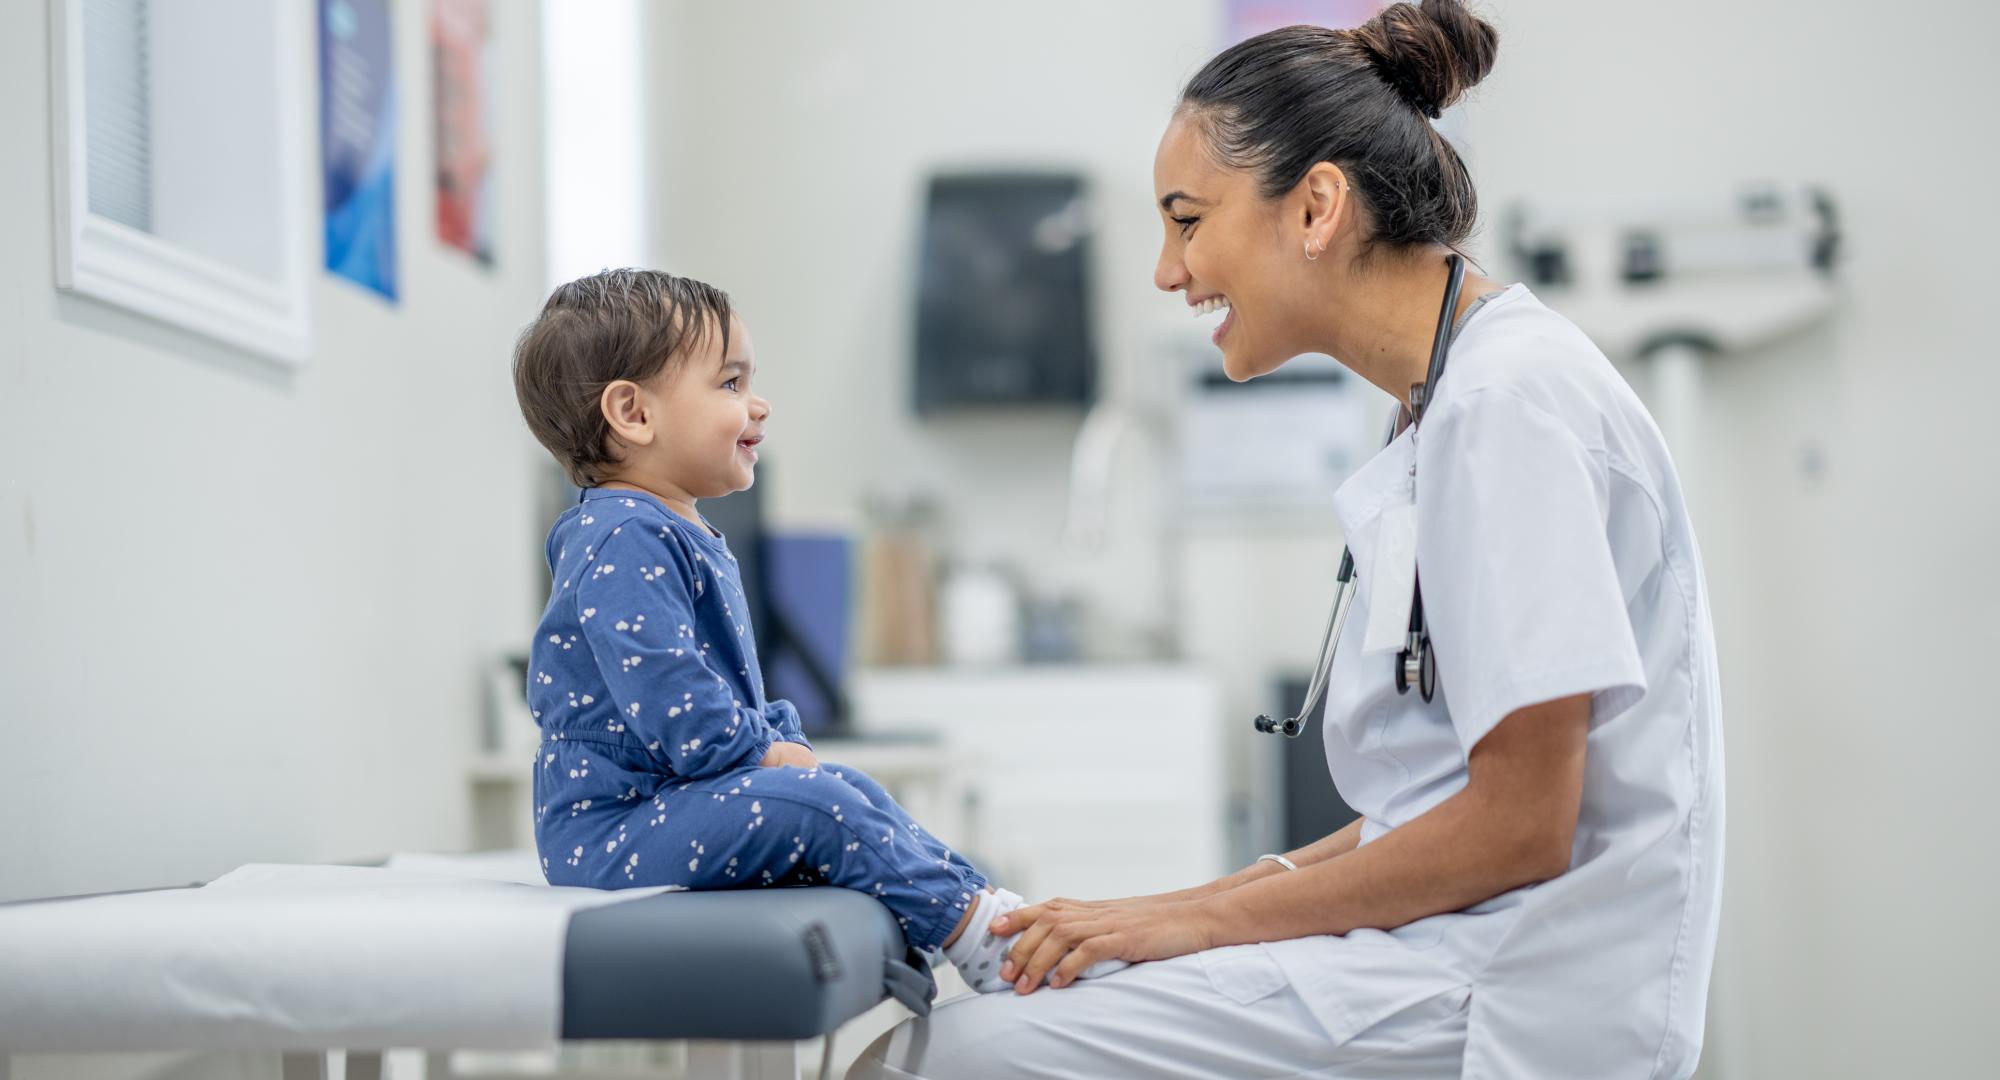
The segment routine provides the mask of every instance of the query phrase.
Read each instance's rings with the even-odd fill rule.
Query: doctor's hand
[[[1053,989],[1071,985],[1082,971],[1098,961],[1115,958],[1134,963],[1171,958],[1208,949],[1214,937],[1208,909],[1196,901],[1137,904],[1054,900],[1017,909],[993,921],[992,931],[999,936],[1021,932],[1000,972],[1002,978],[1014,981],[1017,993],[1030,994],[1046,980]]]
[[[769,750],[758,764],[763,767],[776,767],[817,768],[819,764],[815,754],[804,746],[796,743],[780,741],[773,743]]]

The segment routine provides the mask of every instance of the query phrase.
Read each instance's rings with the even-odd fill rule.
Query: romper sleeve
[[[761,762],[776,736],[761,710],[741,703],[709,660],[696,637],[692,582],[696,571],[686,551],[642,520],[628,521],[602,543],[576,591],[583,634],[598,669],[625,719],[623,723],[679,776],[696,780]]]
[[[802,745],[811,750],[811,745],[802,730],[802,722],[794,704],[788,700],[779,699],[768,702],[764,711],[764,717],[774,730],[777,739]]]
[[[1462,749],[1466,754],[1501,721],[1520,708],[1585,693],[1592,694],[1592,728],[1636,703],[1646,690],[1645,675],[1608,537],[1609,480],[1605,462],[1549,411],[1503,388],[1481,388],[1440,405],[1419,430],[1418,509],[1418,575],[1439,678]]]

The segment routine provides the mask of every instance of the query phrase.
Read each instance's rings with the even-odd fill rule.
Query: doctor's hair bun
[[[1477,225],[1477,194],[1461,155],[1430,121],[1491,71],[1497,47],[1497,32],[1457,0],[1425,0],[1419,5],[1397,2],[1354,30],[1298,24],[1251,37],[1213,57],[1184,87],[1178,112],[1198,132],[1215,162],[1253,174],[1263,199],[1284,197],[1322,162],[1338,166],[1360,206],[1368,228],[1360,255],[1441,245],[1458,249]]]
[[[1394,3],[1348,35],[1366,53],[1384,79],[1419,112],[1436,119],[1492,70],[1497,49],[1497,30],[1456,0],[1422,0],[1421,4]]]

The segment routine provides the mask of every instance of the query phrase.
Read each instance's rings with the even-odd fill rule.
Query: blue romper
[[[816,769],[758,766],[775,740],[808,744],[789,701],[766,701],[738,569],[722,537],[679,516],[655,498],[636,491],[593,488],[557,519],[546,542],[552,593],[530,651],[528,700],[542,734],[534,781],[536,841],[549,883],[607,888],[660,885],[699,889],[822,883],[868,892],[890,907],[914,947],[938,948],[986,881],[978,871],[915,823],[878,784],[857,770],[824,762]]]

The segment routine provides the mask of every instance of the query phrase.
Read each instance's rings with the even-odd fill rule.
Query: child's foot
[[[943,950],[944,957],[954,965],[971,989],[981,993],[991,993],[1014,988],[1014,984],[1001,978],[998,973],[1019,933],[997,938],[989,928],[995,918],[1026,905],[1022,897],[1005,889],[995,888],[978,894],[974,909],[958,939]],[[1081,979],[1100,977],[1129,966],[1128,961],[1108,959],[1093,964],[1080,974]]]

